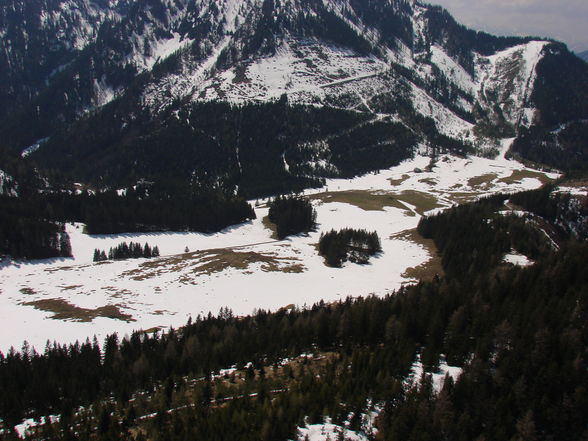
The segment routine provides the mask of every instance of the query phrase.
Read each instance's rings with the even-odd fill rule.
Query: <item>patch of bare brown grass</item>
[[[78,289],[83,288],[83,285],[72,285],[68,286],[60,286],[62,292],[65,291],[69,291]]]
[[[300,264],[290,264],[291,259],[253,252],[249,251],[245,252],[236,251],[228,249],[211,251],[197,266],[193,267],[193,272],[199,275],[208,275],[220,272],[230,268],[240,270],[244,270],[255,264],[261,264],[261,270],[265,272],[275,272],[300,273],[304,271],[304,266]]]
[[[194,277],[207,276],[230,269],[245,271],[253,265],[260,264],[263,272],[303,273],[306,268],[297,258],[283,257],[251,251],[238,251],[228,248],[210,250],[187,253],[175,256],[142,263],[138,268],[126,272],[121,275],[140,281],[157,277],[161,274],[186,271],[179,281],[183,283],[194,283]]]
[[[482,193],[474,192],[450,192],[447,196],[448,199],[453,202],[459,204],[464,204],[476,201]]]
[[[355,206],[365,211],[383,211],[385,207],[390,207],[407,210],[407,207],[402,204],[394,195],[385,193],[379,193],[361,190],[349,190],[351,191],[331,192],[321,193],[310,196],[310,199],[322,201],[324,203],[344,203]]]
[[[431,257],[428,261],[418,266],[406,269],[402,276],[403,277],[416,280],[429,281],[433,280],[435,276],[443,276],[444,272],[442,266],[441,259],[433,240],[423,238],[415,228],[398,233],[391,238],[394,239],[398,239],[412,242],[423,246],[427,251]]]
[[[530,170],[514,170],[511,176],[500,179],[499,182],[504,183],[509,185],[514,184],[520,183],[522,179],[529,178],[535,178],[539,180],[543,185],[554,181],[545,174],[541,172]]]
[[[42,299],[30,302],[23,303],[23,305],[32,306],[36,309],[53,313],[52,319],[59,320],[81,322],[90,322],[96,318],[101,317],[114,319],[129,322],[136,321],[132,316],[121,311],[119,305],[108,305],[93,309],[82,308],[74,305],[60,298],[54,299]]]
[[[415,211],[422,216],[426,212],[432,210],[436,208],[441,208],[443,205],[440,204],[435,196],[428,193],[412,190],[407,190],[396,196],[398,200],[405,202],[415,207]]]
[[[311,199],[319,200],[325,203],[335,202],[350,204],[366,211],[383,211],[385,207],[391,207],[403,210],[408,214],[414,214],[411,208],[403,203],[404,202],[414,207],[416,212],[422,215],[426,212],[433,209],[442,207],[435,196],[428,193],[412,190],[406,190],[399,193],[390,193],[376,192],[361,190],[349,190],[351,191],[332,192],[322,193],[311,196]]]
[[[425,179],[421,179],[417,182],[422,183],[424,183],[431,186],[435,186],[438,185],[438,181],[434,180],[436,179],[428,178],[423,178]]]
[[[490,173],[479,176],[473,177],[468,180],[468,186],[472,188],[477,188],[481,187],[485,188],[489,188],[491,184],[498,176],[496,173]]]
[[[398,186],[405,182],[406,180],[410,178],[410,175],[406,174],[405,174],[399,179],[391,179],[393,178],[388,179],[392,186]]]

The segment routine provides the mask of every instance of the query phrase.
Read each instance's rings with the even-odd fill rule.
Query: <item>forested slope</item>
[[[576,440],[586,436],[588,344],[588,274],[583,270],[588,257],[587,242],[562,233],[558,249],[539,250],[534,265],[524,268],[500,264],[485,271],[457,272],[456,267],[468,268],[471,255],[455,255],[455,261],[444,261],[447,277],[406,287],[391,295],[315,305],[304,309],[284,309],[274,313],[259,311],[251,317],[235,317],[225,308],[218,317],[198,317],[184,327],[151,336],[139,333],[124,338],[112,335],[101,345],[97,341],[69,346],[48,345],[43,355],[26,348],[0,356],[0,412],[7,431],[27,416],[60,415],[60,423],[42,427],[34,439],[201,439],[224,440],[295,439],[297,428],[331,417],[337,425],[347,421],[351,430],[361,430],[361,415],[377,402],[376,440],[488,439],[543,439]],[[451,226],[464,222],[487,225],[498,198],[467,206],[434,218],[439,229],[445,216]],[[412,386],[405,379],[418,359],[426,372],[436,372],[441,361],[464,369],[456,381],[447,378],[441,390],[435,389],[426,374]],[[539,207],[540,192],[510,197],[531,207]],[[210,374],[234,365],[233,369],[215,376]],[[485,214],[476,219],[470,214],[482,210]],[[556,198],[554,207],[567,210]],[[309,358],[297,356],[309,352],[316,354]],[[466,250],[470,248],[467,237],[462,245]]]

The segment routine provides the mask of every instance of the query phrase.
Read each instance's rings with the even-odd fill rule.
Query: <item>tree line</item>
[[[34,191],[18,197],[0,195],[0,254],[6,254],[16,258],[39,258],[72,256],[68,237],[64,230],[64,223],[69,222],[85,223],[87,234],[112,234],[132,232],[181,231],[215,232],[232,225],[254,219],[256,215],[252,207],[246,200],[222,189],[195,187],[175,182],[145,184],[129,188],[121,192],[107,191],[93,194],[87,191],[77,194],[66,191],[42,192]]]
[[[494,271],[500,264],[505,254],[513,250],[533,259],[555,251],[551,240],[540,227],[525,216],[506,215],[498,211],[504,207],[505,200],[512,196],[500,194],[482,199],[473,203],[455,207],[435,215],[422,218],[419,222],[417,230],[424,238],[433,239],[441,257],[444,270],[454,277],[467,277]]]
[[[159,257],[160,253],[157,245],[152,248],[147,242],[143,247],[140,243],[131,242],[128,244],[124,242],[111,249],[110,247],[108,254],[103,250],[97,249],[94,250],[93,261],[97,262],[109,260],[120,260],[142,258],[148,258]]]
[[[570,246],[528,268],[512,268],[495,275],[480,274],[476,280],[444,279],[403,288],[392,295],[347,300],[331,304],[319,303],[307,309],[282,310],[274,313],[261,311],[240,319],[224,308],[218,316],[198,317],[183,328],[153,335],[135,333],[121,340],[116,334],[106,338],[102,347],[96,340],[65,346],[49,343],[41,355],[25,346],[0,357],[0,412],[6,427],[17,423],[24,417],[61,414],[60,430],[43,439],[186,439],[197,435],[210,439],[286,439],[294,435],[296,426],[320,421],[327,415],[341,425],[351,412],[361,413],[368,398],[384,405],[377,426],[383,440],[460,439],[508,439],[530,433],[541,439],[577,440],[585,434],[586,396],[582,391],[588,387],[586,375],[588,334],[583,315],[588,309],[586,264],[588,246],[584,243]],[[402,384],[418,354],[426,372],[435,372],[441,359],[464,370],[457,382],[448,380],[439,394],[434,394],[429,378],[417,379],[417,386],[409,390]],[[335,354],[321,367],[292,371],[283,380],[262,378],[261,370],[271,371],[281,359],[309,351]],[[245,383],[237,382],[235,390],[248,397],[229,401],[221,407],[213,402],[234,394],[210,378],[210,372],[236,364],[241,370],[251,360],[255,371]],[[137,419],[147,410],[154,415],[149,420]]]
[[[36,259],[59,257],[71,257],[72,253],[69,236],[65,231],[65,225],[55,219],[51,220],[39,213],[38,207],[34,202],[5,195],[0,195],[0,252],[0,256],[5,255],[15,258]]]
[[[382,251],[380,240],[376,232],[368,232],[367,230],[346,228],[338,231],[332,230],[326,233],[321,233],[319,241],[319,254],[325,257],[327,265],[335,267],[341,267],[342,263],[348,260],[354,263],[363,264],[367,264],[370,257]]]
[[[303,232],[308,232],[314,230],[316,226],[316,218],[317,214],[310,201],[304,198],[290,195],[291,196],[279,196],[269,203],[268,220],[276,225],[276,231],[278,239],[281,240],[290,235],[294,235]]]
[[[247,317],[236,317],[224,307],[218,315],[199,316],[180,329],[152,334],[136,332],[122,339],[114,333],[101,344],[96,339],[70,345],[48,344],[42,354],[27,346],[0,355],[0,416],[7,430],[27,417],[61,414],[61,422],[55,427],[44,427],[35,439],[109,440],[116,439],[178,440],[199,438],[215,440],[294,439],[297,426],[320,421],[328,415],[338,425],[352,417],[351,427],[359,427],[357,419],[370,400],[383,406],[377,422],[379,440],[484,439],[545,439],[576,440],[586,436],[588,347],[588,328],[584,319],[588,311],[588,274],[584,269],[588,256],[588,243],[572,239],[550,253],[539,253],[535,264],[527,268],[505,267],[499,271],[449,272],[442,278],[405,287],[390,295],[353,299],[303,308],[283,309],[272,313],[261,310]],[[484,228],[501,198],[492,198],[446,214],[448,222],[437,216],[432,229],[439,238],[443,229],[469,251],[460,255],[462,269],[477,257],[468,235],[451,233],[455,226],[466,225],[485,234]],[[464,371],[457,381],[447,380],[437,395],[428,376],[417,379],[415,388],[403,383],[418,356],[426,372],[436,372],[442,359]],[[283,360],[310,352],[320,354],[319,361],[296,368],[284,367]],[[235,364],[245,378],[211,377],[211,373]]]

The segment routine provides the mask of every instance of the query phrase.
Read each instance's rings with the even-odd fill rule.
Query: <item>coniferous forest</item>
[[[158,246],[151,247],[147,242],[143,247],[141,244],[132,242],[128,243],[124,242],[114,247],[109,249],[108,254],[103,250],[97,249],[94,250],[93,261],[97,262],[109,260],[120,260],[142,258],[148,258],[159,257],[160,254]]]
[[[330,419],[336,424],[347,423],[350,430],[360,430],[363,412],[378,411],[376,440],[507,439],[580,440],[588,435],[585,417],[588,413],[588,327],[585,319],[588,312],[588,244],[575,236],[572,222],[561,228],[557,247],[545,247],[530,231],[524,240],[508,240],[515,228],[532,231],[538,227],[531,216],[521,226],[515,218],[500,213],[506,199],[552,212],[539,203],[543,190],[486,199],[423,220],[419,229],[438,244],[446,276],[403,288],[387,296],[360,298],[302,308],[285,309],[272,313],[261,310],[248,317],[236,317],[224,307],[217,316],[198,316],[183,327],[153,334],[135,333],[124,338],[113,334],[102,342],[88,341],[67,346],[49,343],[42,354],[26,346],[0,356],[0,414],[7,439],[15,439],[11,427],[27,417],[43,417],[54,422],[39,427],[31,439],[106,440],[123,439],[140,440],[283,440],[296,438],[296,428]],[[436,373],[441,362],[464,369],[456,381],[448,377],[437,393],[429,376],[416,377],[412,386],[405,379],[418,359],[426,372]],[[534,254],[535,264],[525,268],[502,264],[497,257],[511,247]],[[585,209],[554,198],[558,219]],[[450,257],[451,241],[457,241],[463,251]],[[484,253],[491,230],[496,234],[497,242]],[[465,223],[474,231],[471,236],[462,233]]]
[[[55,218],[49,220],[46,213],[41,213],[36,205],[28,200],[0,195],[0,245],[0,256],[9,255],[15,258],[38,258],[71,257],[71,249],[69,237],[65,231],[64,225]]]
[[[369,232],[364,230],[351,229],[347,228],[339,231],[332,230],[321,235],[319,242],[319,253],[324,256],[327,265],[335,267],[340,267],[342,263],[348,260],[354,263],[363,264],[367,264],[370,257],[382,251],[380,240],[376,232]]]
[[[316,441],[301,428],[331,422],[340,428],[319,438],[331,441],[588,441],[588,195],[559,193],[575,177],[574,190],[588,186],[588,65],[561,43],[542,37],[497,37],[462,26],[442,7],[406,0],[0,0],[0,267],[0,300],[8,299],[0,330],[10,336],[18,316],[8,317],[17,303],[28,327],[28,317],[51,319],[76,320],[60,310],[79,310],[88,322],[98,317],[135,319],[118,308],[134,309],[141,325],[191,312],[174,297],[178,284],[207,312],[219,291],[252,305],[259,287],[277,291],[306,271],[319,299],[325,277],[337,278],[353,263],[354,287],[333,281],[332,303],[296,305],[238,316],[225,306],[216,314],[194,315],[178,328],[138,330],[127,335],[85,336],[72,345],[53,342],[33,349],[28,342],[0,354],[0,441],[19,441],[22,427],[33,420],[27,439],[37,441]],[[78,262],[63,268],[58,259],[73,255],[68,231],[82,235],[197,231],[211,237],[186,241],[191,247],[216,246],[150,262],[102,263],[107,260],[147,259],[160,256],[158,244],[114,242],[111,249],[94,249],[93,264]],[[326,231],[360,212],[330,206],[318,243],[311,234],[283,243],[266,240],[274,226],[278,240],[318,230],[314,203],[339,200],[327,192],[311,200],[292,194],[363,175],[361,190],[348,189],[356,183],[335,185],[353,210],[379,211],[373,225]],[[508,165],[471,178],[438,159],[447,154],[458,156],[505,154],[543,169],[544,173]],[[344,295],[388,280],[385,265],[412,261],[412,245],[429,250],[431,259],[401,276],[424,279],[357,299]],[[554,168],[564,173],[562,186],[488,197],[438,212],[449,204],[492,193],[495,185],[527,188],[527,179],[550,180]],[[374,176],[417,155],[431,155],[428,168],[417,158],[397,176]],[[375,225],[406,228],[419,226],[387,237],[385,258]],[[249,200],[270,197],[267,219],[259,223]],[[270,273],[242,287],[233,282],[255,271]],[[444,172],[434,176],[436,166],[466,180],[446,187]],[[211,234],[249,221],[236,235]],[[403,251],[388,243],[397,240],[414,242]],[[462,170],[488,166],[467,159]],[[107,305],[85,309],[103,294]],[[390,208],[406,219],[385,219]],[[51,258],[57,262],[26,262],[22,260]],[[166,310],[155,308],[154,291]],[[87,328],[67,323],[67,332]],[[274,306],[282,297],[262,299]]]
[[[64,222],[84,222],[87,234],[112,234],[129,232],[184,231],[213,232],[255,218],[255,213],[251,205],[242,198],[218,188],[195,188],[170,182],[163,184],[156,184],[131,187],[121,192],[110,191],[93,194],[85,191],[80,194],[65,192],[32,193],[22,197],[0,195],[0,255],[7,254],[17,258],[33,258],[64,257],[72,255],[68,237],[64,230]]]
[[[278,239],[281,240],[290,235],[294,235],[299,233],[313,231],[316,225],[316,210],[314,210],[310,201],[301,197],[293,196],[282,197],[278,195],[269,205],[268,220],[276,225],[276,231]]]

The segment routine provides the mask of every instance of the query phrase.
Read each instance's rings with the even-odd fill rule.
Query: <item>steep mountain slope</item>
[[[587,90],[588,67],[558,43],[516,38],[499,38],[460,27],[444,9],[405,0],[300,0],[285,2],[274,0],[193,0],[147,0],[129,3],[109,2],[84,4],[87,12],[66,38],[59,40],[71,61],[60,73],[43,77],[45,86],[29,87],[30,104],[7,103],[7,117],[0,120],[2,148],[17,154],[40,139],[50,138],[31,158],[58,170],[74,169],[70,177],[100,185],[128,185],[130,179],[155,179],[162,174],[185,179],[193,178],[242,185],[248,175],[260,176],[240,159],[241,130],[247,130],[252,151],[266,144],[264,156],[272,163],[270,170],[303,186],[321,176],[354,174],[380,168],[381,157],[404,158],[420,147],[429,151],[448,150],[485,153],[497,151],[501,139],[540,129],[543,141],[554,128],[588,119]],[[292,138],[292,130],[284,129],[271,137],[238,122],[253,106],[281,99],[289,104],[278,113],[284,120],[289,107],[300,115],[293,127],[311,127],[309,134]],[[523,156],[565,167],[567,144],[561,143],[544,154],[520,146],[515,150]],[[359,137],[348,142],[342,153],[332,149],[331,140],[365,125],[375,133],[363,154]],[[348,124],[332,124],[321,121],[320,106],[345,110]],[[215,113],[221,123],[215,128],[202,123],[209,109],[201,104],[213,101],[231,103]],[[340,156],[342,163],[351,163],[375,149],[381,152],[361,166],[348,168],[332,158]],[[586,152],[580,148],[573,164],[585,167]],[[561,81],[561,65],[569,65],[566,81]],[[180,171],[173,156],[184,154]],[[39,7],[38,17],[43,17],[50,5]],[[93,160],[93,172],[86,171],[88,158]],[[265,113],[275,111],[274,104],[266,104]],[[67,3],[61,4],[63,12],[73,8]],[[393,142],[400,130],[403,142]],[[170,153],[169,145],[182,147]]]
[[[586,51],[584,51],[578,54],[578,57],[582,58],[583,60],[588,61],[588,50]]]
[[[0,14],[0,79],[3,85],[0,95],[3,104],[0,115],[4,117],[20,105],[25,104],[46,88],[48,83],[77,58],[82,50],[97,39],[99,26],[106,21],[119,19],[128,7],[127,0],[104,0],[100,1],[78,0],[37,0],[25,1],[10,0],[4,2]]]

